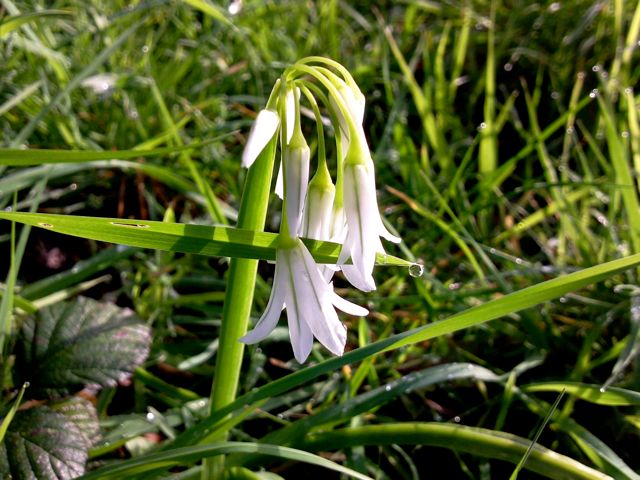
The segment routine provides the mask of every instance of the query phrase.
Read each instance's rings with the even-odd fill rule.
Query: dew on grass
[[[37,225],[43,228],[48,228],[50,229],[54,227],[53,224],[41,222],[37,222],[39,223]]]
[[[566,134],[568,135],[572,135],[574,132],[574,128],[572,127],[568,127],[566,130]]]
[[[600,65],[595,65],[592,67],[592,71],[597,73],[598,72],[600,71],[601,67]]]
[[[390,385],[386,385],[385,387],[385,391],[389,392],[390,390],[391,392],[391,387]]]
[[[459,416],[455,416],[453,419],[454,422],[456,423],[460,423],[461,421],[461,417]]]
[[[550,96],[551,96],[552,99],[556,100],[560,98],[560,96],[559,92],[555,91],[553,91]]]
[[[589,97],[592,98],[596,98],[598,95],[598,89],[594,89],[590,92]]]
[[[484,122],[482,122],[477,128],[478,131],[482,131],[486,129],[487,127],[486,123]]]
[[[149,411],[146,415],[146,420],[150,422],[151,422],[155,421],[156,417],[154,413],[150,412]]]
[[[509,62],[507,63],[505,63],[503,67],[505,71],[510,72],[513,68],[513,64]]]
[[[416,278],[421,277],[424,273],[424,266],[418,263],[415,263],[409,266],[409,273],[411,277]]]
[[[627,131],[623,131],[622,133],[621,131],[621,136],[624,138],[628,138],[629,136],[629,132]]]
[[[147,53],[149,52],[149,46],[145,45],[141,48],[142,53],[146,54]]]

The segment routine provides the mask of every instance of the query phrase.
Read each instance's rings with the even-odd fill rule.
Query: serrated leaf
[[[0,445],[0,474],[1,478],[64,480],[74,478],[84,473],[89,445],[86,438],[79,430],[77,426],[64,415],[44,406],[40,406],[18,412],[10,425],[4,441]]]
[[[61,303],[42,309],[36,317],[30,317],[23,325],[21,332],[21,351],[16,363],[20,376],[32,386],[28,392],[31,396],[57,397],[69,394],[88,386],[115,386],[117,382],[129,376],[133,370],[145,360],[149,352],[150,329],[127,309],[123,309],[111,304],[98,302],[88,298],[80,297],[73,301]]]
[[[49,405],[53,410],[66,416],[70,421],[74,423],[86,438],[88,442],[91,446],[95,445],[101,438],[100,427],[96,409],[93,404],[84,398],[79,396],[74,396]]]

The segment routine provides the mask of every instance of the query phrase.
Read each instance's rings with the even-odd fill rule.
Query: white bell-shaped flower
[[[339,319],[335,308],[353,315],[363,316],[369,314],[366,309],[343,299],[334,292],[333,285],[324,279],[310,253],[300,239],[288,239],[287,245],[278,248],[276,255],[276,265],[273,288],[266,310],[252,330],[239,340],[245,343],[250,344],[259,342],[268,336],[278,323],[282,310],[286,308],[291,343],[296,360],[301,363],[306,360],[311,350],[314,337],[331,352],[336,355],[342,355],[346,342],[346,329]]]
[[[274,110],[268,109],[263,109],[258,114],[253,124],[246,144],[242,156],[242,166],[248,168],[251,166],[278,130],[280,122],[279,116]]]

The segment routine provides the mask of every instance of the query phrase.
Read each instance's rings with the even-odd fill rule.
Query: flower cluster
[[[339,319],[335,308],[349,314],[363,316],[368,314],[367,310],[339,297],[334,291],[331,279],[336,270],[341,270],[348,281],[357,288],[366,292],[376,289],[372,274],[377,253],[384,253],[380,236],[395,243],[400,241],[383,226],[377,205],[374,166],[363,129],[364,97],[349,72],[337,62],[321,57],[308,57],[289,67],[275,86],[265,109],[259,112],[251,130],[242,158],[243,166],[249,168],[270,143],[280,143],[281,160],[275,192],[283,199],[282,217],[277,251],[274,284],[266,310],[252,331],[240,339],[246,343],[255,343],[267,337],[277,324],[282,310],[286,308],[291,341],[295,357],[302,364],[311,352],[314,337],[332,353],[342,355],[346,341],[346,329]],[[316,263],[300,237],[337,242],[343,244],[337,265],[322,265]],[[309,106],[316,124],[317,139],[317,169],[310,181],[310,150],[301,127],[301,105],[303,101]],[[336,157],[335,167],[336,179],[334,184],[327,162],[325,146],[324,123],[321,108],[326,112],[334,132]]]

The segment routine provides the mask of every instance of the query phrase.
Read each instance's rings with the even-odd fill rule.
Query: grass
[[[640,8],[632,2],[569,1],[365,2],[244,2],[238,15],[205,1],[98,2],[86,1],[25,2],[0,0],[0,40],[0,207],[47,213],[186,223],[235,225],[246,174],[240,167],[240,156],[250,125],[284,67],[307,55],[327,55],[347,66],[368,100],[365,127],[375,157],[380,205],[388,222],[404,239],[398,247],[386,244],[388,253],[425,264],[425,275],[414,278],[402,267],[377,267],[377,291],[365,295],[336,280],[340,293],[371,309],[368,318],[348,320],[348,354],[334,359],[317,344],[306,367],[294,362],[284,327],[260,345],[244,349],[238,401],[208,417],[208,406],[229,271],[227,259],[187,253],[115,248],[96,240],[73,239],[42,229],[25,230],[0,221],[0,320],[7,335],[17,330],[25,311],[81,294],[132,309],[154,331],[151,353],[129,381],[91,393],[102,427],[102,438],[91,447],[89,466],[170,475],[176,478],[199,478],[199,459],[222,454],[237,476],[263,468],[292,479],[319,468],[349,469],[374,478],[508,478],[535,438],[539,439],[518,477],[620,478],[638,477],[638,370],[637,265],[632,255],[640,253],[637,177],[640,156],[637,99]],[[3,343],[3,416],[9,414],[20,387],[10,375],[13,342]],[[257,319],[268,301],[273,269],[265,261],[259,266],[252,312]],[[265,230],[277,232],[279,203],[272,197]],[[230,441],[217,444],[200,443],[224,432]],[[161,448],[172,461],[160,465]],[[557,410],[549,408],[564,388]]]

